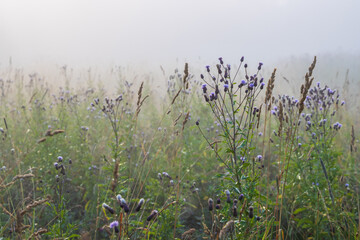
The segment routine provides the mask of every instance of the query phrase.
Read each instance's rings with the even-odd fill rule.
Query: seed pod
[[[139,202],[136,208],[135,209],[136,212],[139,212],[144,202],[144,200],[142,197],[139,201]]]

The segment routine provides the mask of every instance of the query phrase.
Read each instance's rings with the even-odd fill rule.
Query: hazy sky
[[[325,52],[341,51],[360,53],[360,0],[220,0],[216,1],[208,0],[63,0],[0,0],[0,66],[7,64],[10,56],[16,65],[25,65],[30,63],[82,65],[143,63],[165,64],[174,62],[178,59],[197,62],[215,61],[220,55],[231,62],[237,62],[242,55],[255,61],[269,61],[288,56],[306,54],[314,55]]]

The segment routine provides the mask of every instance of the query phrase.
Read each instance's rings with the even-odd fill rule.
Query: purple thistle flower
[[[263,89],[265,85],[264,81],[263,83],[262,81],[260,84],[260,89]]]
[[[342,107],[345,103],[345,101],[342,101],[341,105]]]
[[[119,226],[119,222],[118,221],[114,221],[110,223],[109,227],[111,228],[118,227]]]
[[[242,201],[244,197],[244,194],[240,194],[239,196],[239,200]]]
[[[58,163],[56,162],[55,161],[54,166],[57,170],[58,168]]]
[[[345,187],[348,188],[349,186],[348,182],[347,184],[346,182]]]
[[[242,63],[244,60],[244,56],[242,56],[240,60]]]
[[[58,158],[58,162],[62,162],[63,161],[63,157],[62,156],[58,156],[57,160]]]
[[[201,79],[204,79],[204,75],[202,74],[200,74]]]
[[[224,84],[224,90],[225,92],[228,91],[229,85],[228,84]]]
[[[254,83],[251,82],[250,84],[249,82],[248,89],[252,90],[254,86]]]
[[[114,221],[112,222],[111,222],[109,226],[111,229],[114,228],[114,230],[117,234],[119,231],[119,227],[118,229],[119,223],[118,221]]]
[[[206,93],[207,89],[207,85],[206,84],[202,84],[202,87],[203,93]]]
[[[208,73],[209,71],[210,73],[210,66],[207,65],[206,68]]]
[[[245,63],[244,68],[247,68],[248,67],[247,63]]]
[[[223,64],[223,60],[222,57],[219,57],[219,60],[220,64]]]
[[[262,159],[262,155],[258,155],[257,158],[260,162]]]
[[[260,71],[263,64],[263,63],[260,62],[258,66],[258,70]]]

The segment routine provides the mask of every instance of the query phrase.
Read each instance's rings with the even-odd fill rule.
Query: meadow
[[[300,81],[287,86],[288,77],[279,75],[279,68],[264,72],[262,63],[251,67],[242,56],[237,65],[229,65],[221,58],[214,64],[195,70],[189,62],[169,73],[162,69],[165,86],[159,91],[149,75],[127,76],[123,68],[114,68],[111,72],[112,82],[105,85],[106,78],[91,73],[80,75],[81,84],[73,85],[74,76],[68,67],[59,68],[56,79],[47,79],[39,72],[29,74],[10,66],[1,68],[0,87],[0,239],[359,239],[360,225],[360,186],[358,138],[360,125],[356,91],[358,84],[346,78],[328,82],[328,75],[322,79],[316,75],[317,59],[306,63],[295,62],[291,65],[306,71],[294,71],[294,77]]]

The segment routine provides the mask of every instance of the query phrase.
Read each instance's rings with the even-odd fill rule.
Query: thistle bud
[[[147,217],[147,221],[151,221],[152,220],[157,216],[158,212],[157,210],[153,210],[149,216]]]
[[[225,193],[227,197],[227,203],[231,203],[230,194],[229,190],[226,190]]]
[[[136,208],[135,209],[136,212],[139,212],[144,202],[144,200],[142,197],[139,201],[139,202]]]
[[[210,198],[208,200],[209,207],[209,211],[212,211],[214,206],[213,205],[213,200],[214,199]]]
[[[249,208],[249,218],[253,218],[254,216],[253,212],[253,208],[251,205]]]
[[[119,223],[118,221],[114,221],[112,222],[111,222],[109,226],[112,230],[113,227],[116,234],[117,233],[119,232],[119,227],[118,229]]]
[[[102,207],[108,211],[109,213],[114,214],[115,213],[114,209],[110,207],[110,206],[105,203],[104,204],[103,202]]]
[[[237,217],[238,215],[237,210],[237,206],[234,205],[232,209],[233,211],[233,217]]]
[[[125,199],[123,197],[121,200],[121,203],[123,207],[122,207],[127,214],[128,212],[129,214],[130,210]]]

